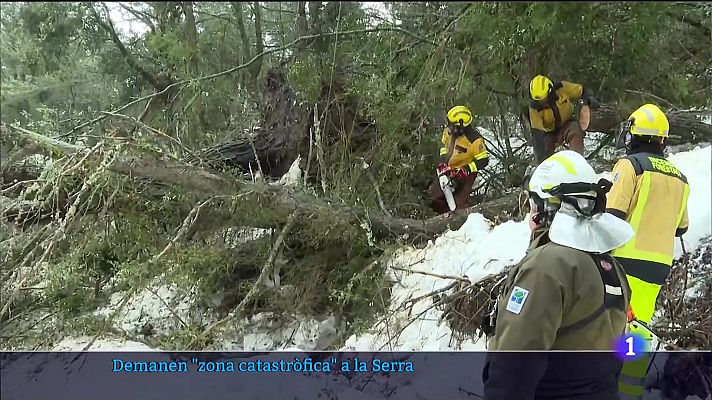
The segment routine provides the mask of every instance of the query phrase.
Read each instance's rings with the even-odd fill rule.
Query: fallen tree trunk
[[[521,216],[522,212],[519,193],[513,193],[504,197],[449,214],[442,215],[423,220],[386,216],[378,211],[349,206],[281,186],[250,183],[227,179],[198,169],[193,169],[159,160],[144,160],[119,161],[110,165],[109,170],[124,175],[149,179],[165,184],[174,184],[207,195],[237,195],[249,192],[260,195],[254,207],[268,207],[281,216],[299,208],[307,212],[337,214],[344,223],[357,226],[363,221],[368,221],[374,238],[382,240],[400,239],[412,243],[421,243],[435,238],[448,229],[455,230],[460,228],[471,213],[481,212],[486,218],[499,222]],[[53,210],[32,210],[28,202],[20,202],[16,207],[8,208],[4,213],[6,217],[12,220],[20,216],[25,220],[42,216],[49,218],[54,214]],[[205,228],[216,229],[221,226],[218,218],[210,218],[215,224]],[[253,222],[254,228],[269,228],[271,222],[265,221],[264,225]],[[58,203],[45,203],[49,205],[58,205]]]
[[[712,125],[703,122],[700,117],[712,115],[712,111],[678,111],[666,112],[670,127],[668,143],[672,145],[689,142],[712,141]],[[602,132],[614,135],[618,133],[620,123],[627,119],[627,118],[633,110],[625,110],[619,107],[604,104],[598,109],[592,111],[590,124],[587,130],[590,132]]]
[[[221,195],[234,196],[249,193],[257,195],[255,207],[264,207],[272,209],[279,215],[287,215],[298,209],[316,213],[323,212],[339,215],[343,222],[355,226],[360,225],[362,221],[368,221],[375,238],[385,240],[400,238],[409,242],[417,243],[433,239],[447,229],[458,229],[466,220],[469,213],[478,212],[491,219],[508,219],[522,215],[519,194],[513,193],[499,199],[474,206],[468,209],[424,220],[418,220],[386,216],[378,211],[354,207],[279,185],[259,184],[239,180],[176,161],[153,158],[124,157],[116,160],[107,167],[109,171],[128,176],[152,180],[159,183],[177,185],[192,191],[211,196]],[[47,138],[41,135],[29,134],[24,130],[14,130],[14,134],[22,138],[36,141],[46,147],[67,152],[87,151],[76,146],[61,143],[57,144],[55,139]],[[32,216],[27,203],[21,203],[21,210],[6,209],[6,216],[19,213]],[[37,215],[52,215],[52,212],[37,210]]]

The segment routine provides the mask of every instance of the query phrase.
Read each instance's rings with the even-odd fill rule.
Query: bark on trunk
[[[376,211],[345,205],[333,200],[314,196],[308,193],[281,186],[251,183],[237,180],[193,166],[174,161],[134,157],[118,159],[109,166],[108,170],[118,174],[152,180],[157,183],[179,185],[185,189],[208,195],[235,195],[248,192],[259,194],[257,207],[268,207],[274,210],[276,214],[288,215],[297,209],[315,213],[333,213],[339,216],[342,222],[356,226],[360,225],[362,221],[369,221],[375,238],[385,240],[401,239],[413,243],[418,243],[433,239],[448,229],[458,229],[466,220],[470,213],[481,212],[486,218],[503,220],[519,217],[522,213],[519,193],[513,193],[499,199],[477,205],[465,210],[424,220],[418,220],[386,216]],[[71,153],[87,150],[63,143],[58,144],[56,139],[48,138],[25,130],[21,131],[6,129],[3,125],[3,134],[11,134],[26,140],[36,141],[47,148]],[[57,210],[32,209],[32,205],[25,202],[4,211],[6,217],[24,215],[23,220],[27,220],[29,215],[35,218],[43,216],[48,218]]]

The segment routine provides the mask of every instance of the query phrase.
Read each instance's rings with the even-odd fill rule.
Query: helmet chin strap
[[[542,199],[534,192],[530,192],[530,198],[536,207],[537,212],[531,217],[532,221],[538,226],[549,226],[553,219],[560,206],[560,203],[555,203],[546,199]]]
[[[456,137],[462,135],[465,131],[465,127],[463,119],[459,119],[459,121],[454,123],[452,123],[448,122],[450,132],[451,132],[452,136]]]

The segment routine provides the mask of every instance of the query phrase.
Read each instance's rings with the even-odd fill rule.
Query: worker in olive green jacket
[[[568,150],[553,154],[535,169],[528,183],[531,210],[530,227],[533,231],[531,246],[522,261],[511,270],[497,302],[494,323],[494,335],[489,344],[489,350],[506,351],[539,350],[539,353],[490,353],[483,373],[486,400],[501,400],[545,398],[575,400],[612,400],[618,398],[617,376],[623,364],[611,353],[551,353],[547,350],[612,350],[615,340],[625,333],[630,292],[622,266],[606,253],[633,238],[633,230],[628,223],[605,212],[605,194],[610,188],[611,182],[596,179],[595,171],[579,153]]]

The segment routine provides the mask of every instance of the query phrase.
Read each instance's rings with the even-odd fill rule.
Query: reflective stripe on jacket
[[[447,159],[447,164],[453,168],[459,168],[467,166],[470,172],[474,172],[483,168],[487,165],[488,155],[484,141],[477,128],[471,129],[467,129],[465,134],[460,135],[453,141],[447,126],[443,131],[441,139],[443,145],[440,149],[440,155]]]
[[[649,283],[663,284],[673,260],[675,236],[681,234],[688,226],[687,200],[690,188],[686,178],[676,167],[662,156],[651,153],[638,153],[625,157],[617,162],[613,170],[613,185],[607,196],[607,211],[625,219],[630,223],[635,232],[634,238],[611,253],[614,257],[629,260],[624,263],[627,273]]]

